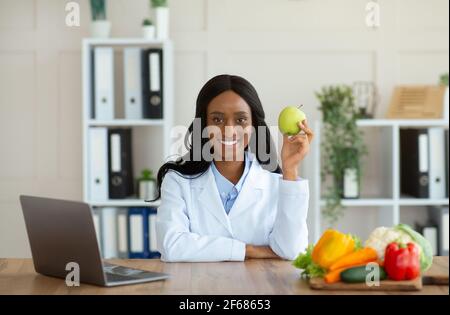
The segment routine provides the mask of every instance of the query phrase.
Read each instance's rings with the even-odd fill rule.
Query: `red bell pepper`
[[[416,278],[420,273],[420,269],[419,248],[413,243],[403,244],[399,244],[394,242],[389,244],[386,248],[385,252],[385,256],[384,267],[390,279],[397,280],[397,281],[404,280],[411,280]]]

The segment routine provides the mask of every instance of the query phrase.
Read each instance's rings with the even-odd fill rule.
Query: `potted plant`
[[[361,118],[359,110],[355,105],[351,87],[347,86],[323,87],[316,95],[321,104],[319,109],[322,113],[324,126],[323,127],[323,140],[321,144],[322,160],[321,179],[326,185],[324,196],[326,202],[323,211],[324,218],[331,224],[335,223],[343,213],[343,208],[341,202],[344,193],[343,189],[345,177],[350,171],[356,178],[356,186],[360,188],[362,175],[362,159],[363,155],[367,154],[367,149],[363,139],[363,135],[356,123],[357,119]]]
[[[149,169],[144,169],[141,173],[141,177],[138,179],[139,197],[141,199],[149,200],[150,199],[155,199],[156,197],[156,180],[153,175],[153,172]]]
[[[440,85],[447,86],[449,86],[449,74],[447,73],[440,75]]]
[[[106,38],[110,37],[111,25],[110,21],[106,20],[106,0],[90,0],[90,4],[92,16],[91,29],[91,36],[97,38]]]
[[[154,39],[155,37],[155,27],[150,19],[147,18],[143,20],[142,27],[142,36],[147,39]]]
[[[169,11],[168,4],[167,0],[150,0],[151,6],[154,10],[155,19],[156,27],[156,32],[157,38],[163,40],[169,38]]]

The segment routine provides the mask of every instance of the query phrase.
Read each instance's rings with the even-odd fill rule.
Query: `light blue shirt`
[[[241,177],[236,185],[231,182],[220,173],[213,162],[211,164],[212,169],[215,179],[218,191],[222,201],[222,203],[227,214],[229,213],[242,188],[251,166],[251,160],[248,156],[248,152],[245,152],[245,164],[244,171]]]

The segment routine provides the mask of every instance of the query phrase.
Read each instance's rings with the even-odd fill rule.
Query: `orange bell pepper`
[[[336,230],[328,229],[323,234],[317,243],[314,247],[312,254],[312,258],[313,262],[324,268],[328,269],[332,264],[340,258],[354,251],[355,247],[355,242],[352,236],[347,234],[344,234]]]

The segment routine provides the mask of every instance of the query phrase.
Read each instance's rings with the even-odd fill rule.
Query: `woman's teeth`
[[[226,145],[231,145],[229,146],[237,144],[237,140],[219,140],[220,143]]]

